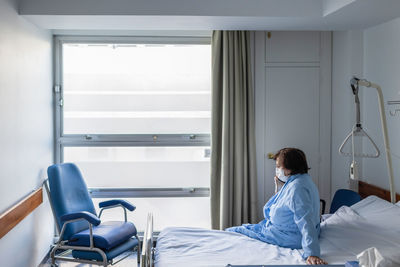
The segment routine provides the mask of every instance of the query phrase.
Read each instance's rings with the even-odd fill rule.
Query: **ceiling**
[[[19,14],[31,21],[42,28],[56,30],[216,30],[220,29],[227,30],[340,30],[363,29],[380,24],[400,16],[400,0],[243,0],[19,0]]]

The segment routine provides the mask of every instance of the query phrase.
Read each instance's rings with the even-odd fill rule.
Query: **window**
[[[211,53],[210,40],[206,38],[138,38],[56,37],[56,84],[55,88],[56,110],[56,154],[57,162],[73,162],[78,165],[84,176],[95,203],[111,198],[126,198],[138,207],[135,212],[128,214],[140,231],[144,229],[147,212],[152,212],[155,218],[155,230],[160,230],[167,226],[177,226],[210,227],[209,201],[211,98]],[[104,212],[104,219],[115,219],[123,215],[120,209]]]

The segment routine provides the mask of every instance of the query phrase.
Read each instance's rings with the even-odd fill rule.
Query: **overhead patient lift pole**
[[[390,148],[388,134],[384,105],[383,94],[381,89],[379,85],[370,82],[364,79],[360,80],[356,78],[352,78],[350,82],[352,86],[362,86],[370,88],[374,88],[377,90],[380,113],[381,123],[383,133],[384,143],[386,154],[386,159],[389,177],[390,189],[391,202],[395,204],[396,198],[395,200],[395,195],[394,181],[392,164]]]
[[[345,139],[341,145],[339,149],[339,154],[346,156],[352,156],[352,161],[350,165],[350,179],[358,180],[359,178],[358,165],[356,161],[355,162],[355,157],[368,158],[375,158],[379,157],[380,153],[379,149],[375,143],[371,138],[364,130],[362,126],[360,112],[359,87],[357,83],[360,79],[354,78],[352,79],[356,80],[351,83],[351,88],[354,96],[354,100],[356,105],[356,122],[352,129]],[[355,143],[354,138],[355,136],[364,137],[371,143],[375,150],[375,154],[371,154],[359,153],[355,151]],[[344,152],[344,147],[351,139],[351,153],[347,152]]]

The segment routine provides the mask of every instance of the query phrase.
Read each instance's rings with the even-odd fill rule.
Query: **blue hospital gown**
[[[316,256],[320,257],[320,248],[318,239],[320,231],[320,200],[318,190],[311,178],[308,174],[297,174],[291,176],[278,193],[271,197],[264,207],[264,217],[266,218],[257,224],[243,224],[242,226],[227,228],[226,231],[237,232],[267,243],[294,249],[303,249],[303,258],[306,259],[310,256]]]

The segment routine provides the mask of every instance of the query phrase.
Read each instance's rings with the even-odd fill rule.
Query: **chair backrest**
[[[50,201],[51,201],[55,217],[60,230],[63,228],[60,220],[60,216],[70,213],[86,211],[96,215],[96,212],[85,182],[78,167],[72,163],[65,163],[61,164],[56,164],[49,167],[47,171],[50,190]],[[68,225],[64,233],[63,239],[67,240],[74,234],[90,227],[87,221],[80,221],[79,222],[75,222]]]
[[[337,190],[334,196],[331,204],[330,211],[331,214],[335,212],[342,206],[350,206],[360,201],[361,199],[360,195],[358,193],[351,190],[345,189],[340,189],[338,190]]]

